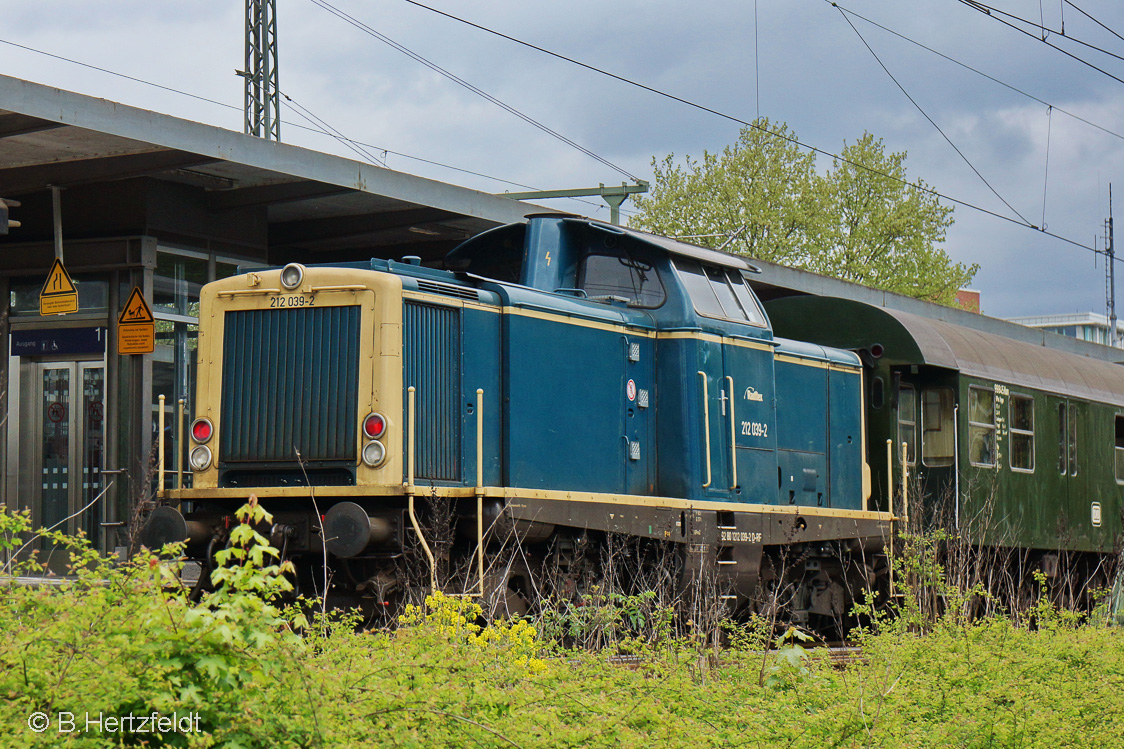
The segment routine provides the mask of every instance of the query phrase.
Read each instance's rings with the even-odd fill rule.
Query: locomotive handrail
[[[184,452],[183,448],[185,431],[184,419],[185,415],[185,399],[181,397],[178,401],[177,428],[176,449],[177,489],[183,489],[183,458]]]
[[[711,467],[711,451],[709,427],[709,406],[707,380],[706,374],[702,371],[697,372],[702,378],[704,414],[704,428],[706,455],[707,480],[701,487],[706,488],[710,486],[712,478]]]
[[[416,389],[413,385],[408,387],[408,426],[409,438],[407,442],[407,478],[408,514],[413,528],[427,557],[430,566],[431,586],[431,593],[436,592],[437,588],[435,559],[429,546],[425,539],[416,516],[415,507],[415,487],[414,483],[415,473],[415,411]]]
[[[729,389],[730,421],[730,434],[731,464],[732,476],[730,490],[736,489],[738,484],[737,471],[736,436],[735,407],[734,386],[732,376],[726,376]]]
[[[890,515],[889,552],[889,588],[891,597],[895,596],[894,577],[894,535],[895,531],[894,524],[895,520],[893,492],[893,464],[894,460],[892,439],[886,439],[887,467],[887,509]]]
[[[281,294],[282,290],[278,288],[255,288],[251,289],[227,290],[215,292],[218,297],[228,296],[233,297],[237,296],[250,295]]]
[[[903,521],[906,532],[909,532],[909,508],[908,485],[909,472],[908,455],[908,443],[903,441],[901,444],[902,466],[902,474],[901,485],[903,508]]]
[[[351,284],[349,285],[340,285],[314,286],[310,287],[310,293],[315,293],[327,291],[363,291],[367,290],[367,287],[361,284]]]
[[[158,489],[157,494],[162,497],[165,493],[164,481],[165,467],[165,437],[164,433],[165,425],[165,415],[164,411],[165,397],[164,393],[158,396],[159,409],[158,418],[158,428],[159,432],[158,449],[159,453],[158,462]]]
[[[484,494],[483,465],[483,419],[484,415],[483,404],[484,391],[479,387],[476,391],[477,398],[476,409],[477,414],[476,425],[476,440],[477,464],[476,469],[477,529],[477,557],[479,581],[479,588],[477,592],[468,594],[474,597],[483,597],[485,589],[484,576],[483,499]]]

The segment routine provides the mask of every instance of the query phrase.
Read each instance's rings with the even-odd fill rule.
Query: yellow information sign
[[[44,316],[72,313],[78,311],[78,301],[77,288],[65,268],[61,260],[56,257],[40,293],[40,314]]]
[[[135,285],[118,319],[118,354],[142,354],[154,352],[155,328],[155,320],[152,312],[144,298],[140,288]]]

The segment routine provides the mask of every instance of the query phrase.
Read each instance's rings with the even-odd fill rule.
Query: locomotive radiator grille
[[[357,406],[360,308],[356,305],[275,310],[244,310],[225,313],[221,417],[220,460],[225,462],[296,461],[295,447],[305,461],[355,461],[357,448]]]
[[[416,390],[416,478],[439,480],[459,480],[461,382],[460,378],[460,313],[458,309],[407,302],[404,306],[404,345],[405,357],[404,388],[414,386]]]

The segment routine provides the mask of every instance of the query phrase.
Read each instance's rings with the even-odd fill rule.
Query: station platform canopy
[[[0,243],[40,241],[51,227],[35,220],[40,211],[34,197],[52,184],[72,191],[84,187],[114,185],[141,178],[168,188],[162,192],[186,201],[194,218],[222,225],[232,214],[263,227],[240,226],[233,236],[284,258],[301,257],[306,263],[348,257],[392,256],[400,250],[436,258],[465,238],[492,227],[521,220],[528,213],[549,211],[513,200],[348,159],[0,75],[0,196],[32,203],[20,218],[27,229],[0,238]],[[143,226],[110,227],[106,215],[95,220],[86,209],[65,217],[65,233],[72,236],[131,231],[150,234],[151,220]]]

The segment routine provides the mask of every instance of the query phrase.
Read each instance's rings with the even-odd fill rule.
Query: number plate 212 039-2
[[[270,298],[270,308],[289,308],[310,307],[314,305],[314,295],[283,295]]]

